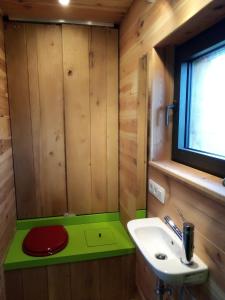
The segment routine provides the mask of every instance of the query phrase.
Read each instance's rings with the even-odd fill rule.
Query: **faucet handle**
[[[181,231],[176,225],[171,218],[167,215],[167,216],[164,217],[164,220],[167,225],[171,228],[181,241],[182,239],[182,233]]]

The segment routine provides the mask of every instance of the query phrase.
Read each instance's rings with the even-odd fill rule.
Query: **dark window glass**
[[[173,144],[173,160],[180,162],[221,177],[225,177],[225,21],[224,21],[185,44],[176,49],[175,93],[176,109],[174,115]]]

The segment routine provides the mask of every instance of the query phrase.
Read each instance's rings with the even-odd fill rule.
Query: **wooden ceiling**
[[[53,20],[57,19],[91,21],[99,22],[116,23],[120,23],[120,22],[134,0],[72,0],[69,6],[65,7],[61,6],[58,2],[58,0],[0,0],[0,7],[2,10],[4,15],[8,15],[9,18],[30,19],[49,19]]]

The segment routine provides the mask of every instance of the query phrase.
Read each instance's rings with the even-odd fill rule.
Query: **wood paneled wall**
[[[135,0],[122,24],[120,34],[120,104],[121,111],[120,124],[120,165],[126,164],[126,173],[120,168],[120,190],[130,191],[123,195],[121,209],[125,209],[126,219],[133,218],[134,210],[141,205],[137,196],[140,191],[138,185],[138,148],[140,144],[138,109],[138,92],[139,61],[143,55],[148,54],[149,60],[149,93],[151,97],[149,115],[150,113],[152,129],[150,139],[150,158],[154,160],[170,159],[171,145],[171,126],[165,131],[165,106],[173,100],[173,79],[172,70],[173,46],[188,39],[222,19],[225,15],[225,1],[196,1],[188,0],[176,1],[158,0],[152,5],[142,1]],[[222,215],[224,215],[224,205],[217,203],[216,199],[205,196],[200,192],[192,190],[190,186],[178,182],[168,175],[149,167],[149,177],[162,184],[167,189],[168,197],[166,205],[162,205],[149,194],[148,207],[148,215],[162,217],[168,213],[181,226],[180,211],[187,220],[194,223],[196,227],[196,252],[209,266],[211,275],[209,281],[202,287],[190,291],[186,299],[192,299],[191,293],[197,299],[224,299],[224,268],[223,264],[225,251],[224,240],[221,234],[224,230],[224,224]],[[137,282],[146,299],[151,299],[155,297],[154,292],[155,278],[142,267],[148,267],[141,257],[137,263]],[[126,123],[131,126],[123,127],[123,115],[127,116]],[[130,152],[129,158],[124,156],[122,152]],[[130,145],[131,136],[133,141],[132,152]],[[126,174],[126,181],[122,180]],[[126,211],[126,207],[132,208]]]
[[[146,207],[146,185],[147,163],[147,149],[148,115],[148,100],[149,96],[148,87],[148,64],[149,64],[147,55],[145,55],[139,59],[138,70],[138,82],[136,95],[126,95],[129,86],[120,90],[120,171],[120,201],[121,217],[124,224],[131,218],[135,218],[136,209],[142,209]],[[132,103],[134,100],[137,96],[136,103]]]
[[[10,271],[6,271],[6,290],[7,300],[63,300],[61,299],[70,300],[135,300],[136,289],[135,288],[135,255],[128,255],[126,256],[116,257],[107,259],[69,264],[57,265],[53,266],[29,269]]]
[[[3,24],[2,19],[0,14],[0,299],[4,300],[4,279],[2,267],[4,257],[9,243],[15,229],[16,211],[14,188],[14,178],[12,156],[11,141],[10,118],[9,114],[8,95],[7,86],[6,69],[5,60],[4,37]]]
[[[62,215],[66,212],[80,214],[96,212],[118,211],[118,38],[116,29],[96,28],[68,25],[45,25],[13,23],[6,23],[6,40],[7,62],[9,85],[9,95],[12,120],[12,130],[18,219],[42,216]]]
[[[148,203],[148,215],[162,218],[166,215],[170,215],[179,227],[182,228],[183,219],[195,224],[195,253],[209,266],[209,280],[202,286],[189,291],[199,300],[204,300],[213,299],[220,300],[225,299],[225,234],[225,222],[224,218],[225,212],[225,203],[218,203],[215,199],[207,197],[204,195],[194,190],[190,189],[190,187],[177,181],[169,176],[163,174],[155,169],[151,168],[149,172],[151,178],[166,189],[167,198],[164,206],[157,200],[149,194]]]
[[[218,21],[225,16],[224,0],[211,1],[213,0],[203,0],[199,1],[191,0],[172,1],[164,0],[157,0],[153,5],[143,0],[135,0],[125,18],[122,22],[120,30],[120,97],[119,101],[120,109],[120,130],[119,134],[120,142],[120,189],[122,196],[120,201],[121,208],[128,219],[133,217],[135,208],[145,208],[145,204],[138,196],[141,192],[138,186],[140,165],[143,161],[139,159],[138,153],[140,153],[139,148],[143,146],[139,142],[142,136],[143,140],[147,133],[141,133],[139,128],[141,128],[140,115],[141,112],[138,107],[139,62],[143,55],[150,54],[149,64],[151,65],[152,49],[158,45],[166,45],[172,40],[180,43],[190,38],[194,35]],[[149,75],[149,94],[151,94],[151,89],[152,83]],[[148,73],[152,73],[151,66]],[[160,80],[156,84],[160,84]]]

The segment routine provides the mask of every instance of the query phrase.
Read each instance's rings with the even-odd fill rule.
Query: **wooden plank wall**
[[[79,214],[114,211],[118,211],[118,34],[116,29],[96,28],[68,25],[43,25],[19,23],[6,23],[6,33],[7,62],[9,85],[9,95],[11,111],[17,206],[17,214],[19,218],[61,215],[67,212]]]
[[[129,86],[127,86],[123,89],[120,90],[120,152],[120,202],[121,218],[124,224],[126,224],[128,220],[135,217],[136,209],[143,209],[146,205],[146,185],[147,163],[147,139],[148,117],[147,115],[148,111],[148,98],[149,94],[148,87],[148,64],[149,64],[147,55],[145,55],[139,59],[138,70],[138,83],[136,92],[129,92],[133,95],[125,95]],[[132,103],[136,97],[136,103]]]
[[[154,160],[171,159],[171,126],[165,131],[165,106],[173,100],[173,47],[174,43],[183,42],[221,19],[225,16],[225,10],[224,1],[188,1],[184,0],[175,2],[159,0],[152,5],[136,0],[122,24],[120,35],[120,107],[123,107],[123,113],[129,116],[129,122],[133,124],[132,131],[132,139],[139,141],[137,115],[137,97],[135,93],[137,89],[140,58],[147,53],[149,57],[149,72],[151,76],[149,84],[149,89],[151,96],[150,110],[151,116],[150,158]],[[149,167],[149,177],[158,182],[167,190],[168,199],[164,206],[150,195],[148,201],[148,215],[162,217],[167,213],[181,226],[181,215],[186,219],[194,223],[196,227],[196,252],[209,266],[211,275],[208,282],[204,285],[195,289],[187,290],[186,299],[221,299],[225,298],[224,292],[225,272],[224,263],[225,247],[224,234],[224,204],[220,204],[212,197],[208,197],[177,181],[168,175],[164,175],[161,171]],[[137,283],[145,299],[150,299],[154,297],[155,278],[147,269],[147,264],[140,256],[137,262]],[[138,166],[133,162],[137,161],[139,144],[137,143],[129,163],[126,159],[127,169],[131,170],[129,176],[129,182],[135,185],[135,177],[138,173]],[[123,151],[128,151],[130,146],[129,135],[120,131],[120,139],[122,136]],[[137,208],[139,204],[137,197],[127,194],[124,202],[130,202],[129,207]],[[120,189],[127,188],[122,178],[120,184]],[[120,156],[120,165],[124,163],[125,159]],[[136,177],[136,190],[138,186],[138,181]],[[127,217],[132,218],[133,212]],[[124,171],[120,169],[120,175]],[[135,191],[135,186],[131,186]]]
[[[138,107],[139,62],[143,55],[149,54],[151,55],[153,47],[159,44],[166,45],[168,36],[171,40],[176,34],[176,41],[181,42],[190,38],[195,35],[203,29],[220,20],[225,14],[224,1],[220,0],[216,1],[208,0],[199,1],[189,0],[174,1],[158,0],[153,4],[142,1],[135,0],[121,25],[120,32],[120,97],[119,101],[120,113],[120,130],[119,134],[120,142],[120,204],[122,212],[128,219],[133,217],[135,208],[145,208],[145,205],[138,196],[141,192],[138,186],[138,171],[142,162],[138,159],[139,147],[142,147],[139,142],[139,127],[143,125],[139,122]],[[151,80],[149,83],[149,93],[151,88]],[[191,20],[192,27],[187,24]],[[179,28],[179,34],[176,33]],[[153,71],[149,68],[149,72]],[[143,139],[145,134],[142,134]],[[151,64],[151,58],[149,63]]]
[[[63,300],[61,299],[70,300],[135,300],[136,289],[135,288],[135,255],[127,255],[125,256],[117,257],[101,260],[59,265],[21,270],[9,271],[6,272],[6,290],[7,300]]]
[[[16,210],[15,200],[14,185],[14,178],[12,156],[11,141],[10,118],[9,114],[8,95],[7,86],[6,69],[5,60],[4,37],[3,22],[0,14],[0,299],[4,300],[4,279],[2,265],[5,254],[9,243],[12,237],[15,228]]]
[[[225,203],[220,203],[215,200],[217,199],[210,198],[194,190],[190,189],[190,187],[177,181],[169,176],[163,174],[157,170],[151,168],[148,176],[165,188],[167,195],[166,204],[162,205],[159,201],[149,194],[148,203],[148,216],[157,216],[163,219],[164,215],[170,215],[173,220],[182,228],[182,224],[183,220],[187,220],[195,225],[195,251],[204,262],[208,265],[210,274],[209,281],[201,287],[189,291],[196,299],[205,300],[212,299],[221,300],[225,298],[225,237],[224,233],[225,229],[225,223],[224,219],[225,209]]]

